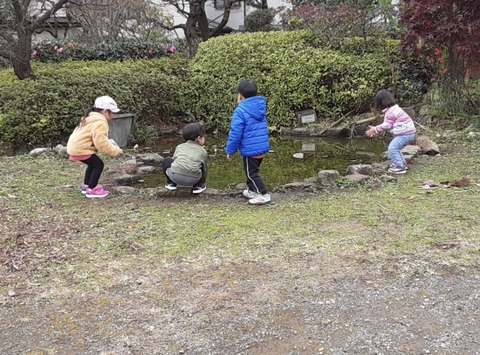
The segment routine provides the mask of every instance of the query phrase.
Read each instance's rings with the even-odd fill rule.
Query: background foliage
[[[85,109],[89,107],[96,96],[108,94],[116,99],[124,112],[136,113],[139,122],[156,127],[167,122],[203,121],[208,130],[228,130],[231,113],[236,104],[236,86],[241,79],[250,78],[257,82],[261,95],[267,96],[269,125],[276,127],[297,125],[297,111],[305,109],[315,109],[320,120],[336,119],[343,114],[369,112],[372,98],[379,88],[386,87],[394,90],[402,103],[406,104],[408,97],[418,99],[419,93],[429,81],[429,71],[422,60],[403,59],[397,55],[398,41],[369,38],[347,38],[340,44],[326,46],[322,38],[308,30],[245,33],[221,36],[202,43],[196,57],[192,60],[176,55],[145,61],[103,62],[68,61],[52,64],[34,63],[37,80],[17,81],[10,70],[0,71],[0,80],[5,84],[0,87],[0,141],[9,142],[15,146],[22,145],[56,144],[68,136]],[[83,51],[72,46],[71,56],[83,57]],[[53,53],[56,45],[48,44],[51,56],[64,53]],[[49,56],[45,54],[45,60],[50,61]]]
[[[0,70],[0,80],[3,84],[0,88],[0,141],[9,142],[14,146],[31,146],[39,144],[58,144],[61,139],[65,140],[78,122],[84,110],[92,106],[94,98],[101,95],[111,95],[119,104],[123,112],[133,112],[139,117],[159,124],[171,117],[186,112],[186,103],[183,97],[178,95],[186,84],[186,60],[179,56],[169,58],[162,58],[149,61],[134,61],[106,63],[97,61],[85,62],[66,61],[59,64],[35,64],[37,80],[16,80],[11,70]]]
[[[363,112],[369,109],[372,98],[378,89],[384,87],[393,88],[400,83],[411,90],[411,96],[418,97],[418,91],[423,85],[414,85],[411,80],[422,80],[406,70],[405,62],[397,55],[398,40],[372,39],[365,40],[360,38],[346,39],[341,45],[326,47],[322,38],[307,30],[300,31],[236,34],[215,38],[201,44],[198,52],[192,63],[191,94],[193,116],[203,119],[209,129],[227,128],[232,110],[236,103],[235,87],[241,79],[248,78],[256,80],[261,95],[266,96],[268,101],[268,118],[271,125],[293,126],[297,123],[296,111],[309,108],[315,109],[320,118],[333,118],[349,112]]]
[[[149,59],[161,57],[175,52],[176,47],[171,45],[155,42],[123,41],[107,43],[101,43],[95,46],[70,40],[61,39],[59,40],[49,40],[40,42],[36,44],[32,52],[32,59],[36,61],[45,62],[61,62],[69,59],[74,60],[99,60],[120,61],[132,59]]]

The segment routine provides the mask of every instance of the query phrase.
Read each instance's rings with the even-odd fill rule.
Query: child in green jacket
[[[183,129],[182,133],[185,143],[179,144],[176,148],[173,157],[168,157],[163,160],[162,165],[167,181],[165,188],[171,191],[177,190],[177,185],[192,186],[192,194],[199,194],[206,190],[205,182],[207,175],[207,152],[203,146],[205,143],[205,129],[198,123],[189,123]]]

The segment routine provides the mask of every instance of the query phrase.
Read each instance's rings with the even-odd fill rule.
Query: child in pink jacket
[[[382,89],[376,95],[374,99],[374,106],[376,110],[384,114],[384,122],[377,126],[370,126],[366,133],[367,136],[372,137],[387,131],[391,132],[394,136],[388,147],[388,154],[392,162],[388,172],[395,174],[402,174],[406,173],[406,162],[402,153],[402,148],[414,139],[416,131],[414,123],[411,117],[403,110],[399,106],[396,102],[393,96],[389,91]]]

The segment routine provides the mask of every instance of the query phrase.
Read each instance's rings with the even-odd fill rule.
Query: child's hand
[[[372,137],[376,135],[377,133],[374,126],[369,126],[369,128],[365,133],[368,137]]]
[[[226,154],[227,160],[231,160],[233,156],[231,154],[227,154],[227,156]]]

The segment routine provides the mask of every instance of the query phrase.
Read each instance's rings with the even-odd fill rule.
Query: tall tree
[[[109,42],[118,40],[123,37],[148,39],[150,33],[161,25],[171,25],[172,21],[170,17],[166,15],[160,7],[152,1],[146,0],[70,0],[67,5],[67,13],[70,18],[80,23],[84,34],[82,40],[94,44],[101,42]]]
[[[183,24],[179,24],[171,26],[163,26],[161,27],[167,30],[172,30],[179,29],[183,30],[189,51],[190,55],[193,56],[196,52],[199,42],[208,40],[211,37],[220,34],[225,27],[229,19],[231,10],[233,8],[234,4],[239,2],[239,0],[219,0],[223,5],[223,13],[218,23],[213,24],[207,17],[205,9],[205,6],[208,0],[162,0],[163,3],[173,6],[180,15],[186,18],[186,22]]]
[[[480,1],[476,0],[404,0],[401,20],[407,26],[402,41],[402,48],[404,52],[411,54],[422,52],[436,59],[445,60],[448,77],[456,81],[462,81],[468,66],[480,62]]]
[[[32,48],[32,37],[35,31],[43,27],[48,19],[49,19],[70,0],[0,0],[0,37],[2,40],[0,43],[0,55],[11,62],[16,76],[20,79],[35,77],[30,63]]]

